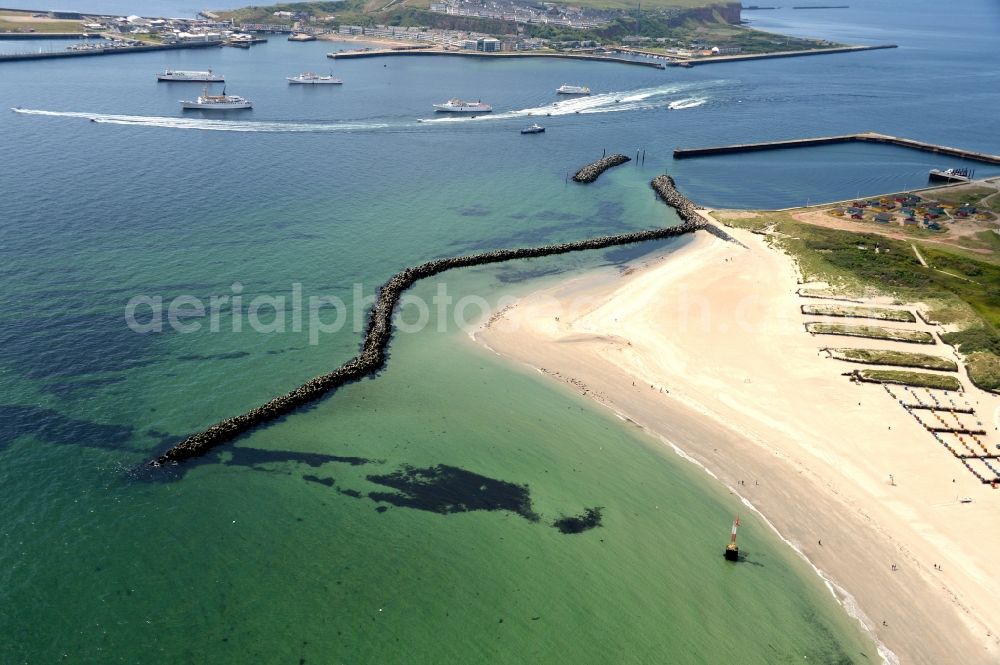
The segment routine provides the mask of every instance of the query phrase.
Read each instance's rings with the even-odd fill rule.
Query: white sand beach
[[[748,250],[700,231],[667,255],[622,275],[604,269],[531,294],[493,318],[474,337],[497,354],[538,370],[620,414],[650,434],[686,452],[757,509],[834,584],[842,601],[902,663],[1000,663],[1000,579],[993,567],[1000,544],[1000,491],[980,482],[880,385],[854,383],[842,374],[865,366],[832,359],[819,350],[825,347],[891,348],[955,358],[951,348],[809,334],[802,327],[808,321],[934,330],[925,323],[902,324],[802,315],[800,306],[824,301],[798,296],[798,274],[793,261],[751,233],[734,230]],[[992,453],[999,442],[1000,398],[975,389],[962,374],[965,391],[956,400],[975,409],[976,416],[960,416],[970,428],[981,422]],[[902,388],[891,390],[913,401]]]

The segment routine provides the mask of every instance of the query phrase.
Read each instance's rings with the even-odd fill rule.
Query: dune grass
[[[967,357],[966,364],[970,380],[979,388],[994,393],[1000,394],[1000,357],[992,353],[986,352],[974,352]]]
[[[891,350],[842,348],[827,349],[833,358],[850,362],[901,367],[947,371],[958,371],[958,364],[950,359],[928,354],[903,352]]]
[[[916,322],[916,317],[912,312],[905,310],[898,310],[886,308],[855,306],[836,304],[806,304],[801,307],[802,314],[855,318],[866,318],[886,321],[903,322],[911,323]]]
[[[840,335],[911,343],[928,344],[936,344],[934,338],[930,333],[923,331],[906,330],[863,325],[859,326],[811,322],[804,325],[807,331],[814,334],[835,335]]]
[[[911,371],[893,370],[864,369],[854,372],[855,376],[864,381],[883,383],[889,383],[927,388],[958,391],[962,389],[960,381],[954,376]]]

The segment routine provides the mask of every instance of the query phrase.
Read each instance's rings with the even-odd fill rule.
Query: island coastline
[[[973,526],[988,517],[995,492],[977,482],[926,439],[903,409],[894,405],[880,385],[849,383],[835,362],[813,350],[820,345],[802,330],[797,303],[798,273],[792,260],[765,246],[760,236],[734,229],[733,233],[748,250],[701,233],[666,257],[619,277],[589,274],[530,295],[495,317],[473,337],[495,354],[538,371],[587,396],[703,468],[770,522],[779,535],[813,565],[843,606],[879,641],[885,663],[995,662],[1000,646],[995,633],[1000,620],[992,600],[997,592],[988,579],[986,554],[999,544],[997,536],[979,533]],[[678,323],[669,304],[683,299],[724,318],[740,306],[755,324],[747,330],[722,330],[730,318],[716,319],[708,329]],[[765,336],[777,345],[741,368],[739,358]],[[733,300],[733,288],[767,279],[752,302]],[[955,491],[972,495],[976,504],[935,506]],[[879,438],[872,442],[863,434],[844,451],[836,445],[845,429]],[[785,401],[799,413],[785,420],[773,410]],[[718,359],[707,372],[698,360],[707,356]],[[814,418],[817,432],[802,431],[807,419]],[[893,447],[910,444],[910,454],[898,455]],[[997,399],[985,393],[969,393],[970,399]],[[750,409],[745,401],[752,395],[763,395]],[[884,474],[895,473],[897,485],[889,486]],[[558,321],[551,315],[553,302],[561,307]],[[810,394],[823,406],[807,401]]]

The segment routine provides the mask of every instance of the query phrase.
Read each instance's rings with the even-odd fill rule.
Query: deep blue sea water
[[[304,295],[335,295],[350,309],[400,267],[456,253],[574,239],[671,223],[676,219],[650,194],[649,179],[667,170],[692,199],[710,206],[775,208],[903,189],[924,183],[927,169],[962,163],[898,148],[856,145],[673,161],[672,148],[872,130],[1000,154],[998,10],[992,1],[971,0],[944,12],[930,0],[883,0],[847,10],[756,12],[756,26],[848,42],[898,42],[895,50],[665,70],[590,63],[409,58],[331,61],[324,54],[343,45],[272,40],[249,50],[222,49],[0,64],[0,105],[32,113],[1,112],[0,207],[0,562],[0,662],[267,662],[615,661],[774,662],[773,649],[788,661],[871,662],[873,651],[805,566],[749,516],[746,545],[763,565],[732,573],[713,555],[738,503],[647,441],[571,395],[482,355],[451,322],[439,335],[437,312],[422,332],[397,335],[388,370],[172,476],[150,478],[133,470],[170,441],[263,401],[349,359],[357,350],[360,315],[312,343],[309,326],[266,334],[233,331],[233,309],[223,307],[218,331],[135,333],[124,324],[129,298],[287,296],[300,283]],[[441,285],[453,296],[496,300],[581,269],[616,267],[671,244],[460,271],[414,290],[429,299]],[[538,524],[511,510],[449,511],[422,494],[408,504],[375,501],[407,467],[459,469],[439,491],[452,501],[474,505],[481,486],[506,500],[527,485]],[[155,83],[164,67],[213,69],[226,75],[226,91],[254,99],[254,111],[216,116],[181,111],[178,100],[198,94],[198,85]],[[646,155],[586,188],[569,184],[565,176],[605,150]],[[430,105],[453,96],[485,99],[497,112],[481,119],[435,118]],[[603,528],[565,537],[545,522],[596,505],[605,507]],[[330,88],[288,87],[284,76],[333,69],[346,83]],[[561,83],[588,84],[595,95],[553,107]],[[547,133],[523,138],[517,131],[540,113]],[[756,617],[732,634],[731,614]],[[156,13],[186,12],[184,2]]]

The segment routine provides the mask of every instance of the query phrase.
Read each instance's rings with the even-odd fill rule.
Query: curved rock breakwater
[[[581,168],[572,178],[575,182],[584,183],[591,183],[597,180],[602,173],[612,167],[631,161],[631,158],[622,154],[613,154],[604,157],[596,161]]]
[[[278,419],[346,384],[374,374],[385,365],[387,348],[392,335],[392,316],[402,294],[417,281],[452,269],[604,248],[680,236],[705,227],[693,204],[677,191],[670,176],[659,176],[651,184],[663,200],[677,211],[683,223],[676,226],[601,237],[586,240],[535,247],[506,249],[431,261],[405,269],[391,277],[380,289],[370,313],[360,353],[332,372],[314,378],[295,389],[245,413],[219,422],[175,445],[149,464],[155,466],[178,462],[203,455],[213,448],[229,441],[258,426]]]
[[[683,222],[695,225],[725,241],[733,243],[745,248],[746,246],[723,229],[709,222],[698,213],[695,205],[677,190],[674,180],[668,175],[663,174],[658,176],[651,181],[651,186],[660,198],[668,205],[675,209]]]

